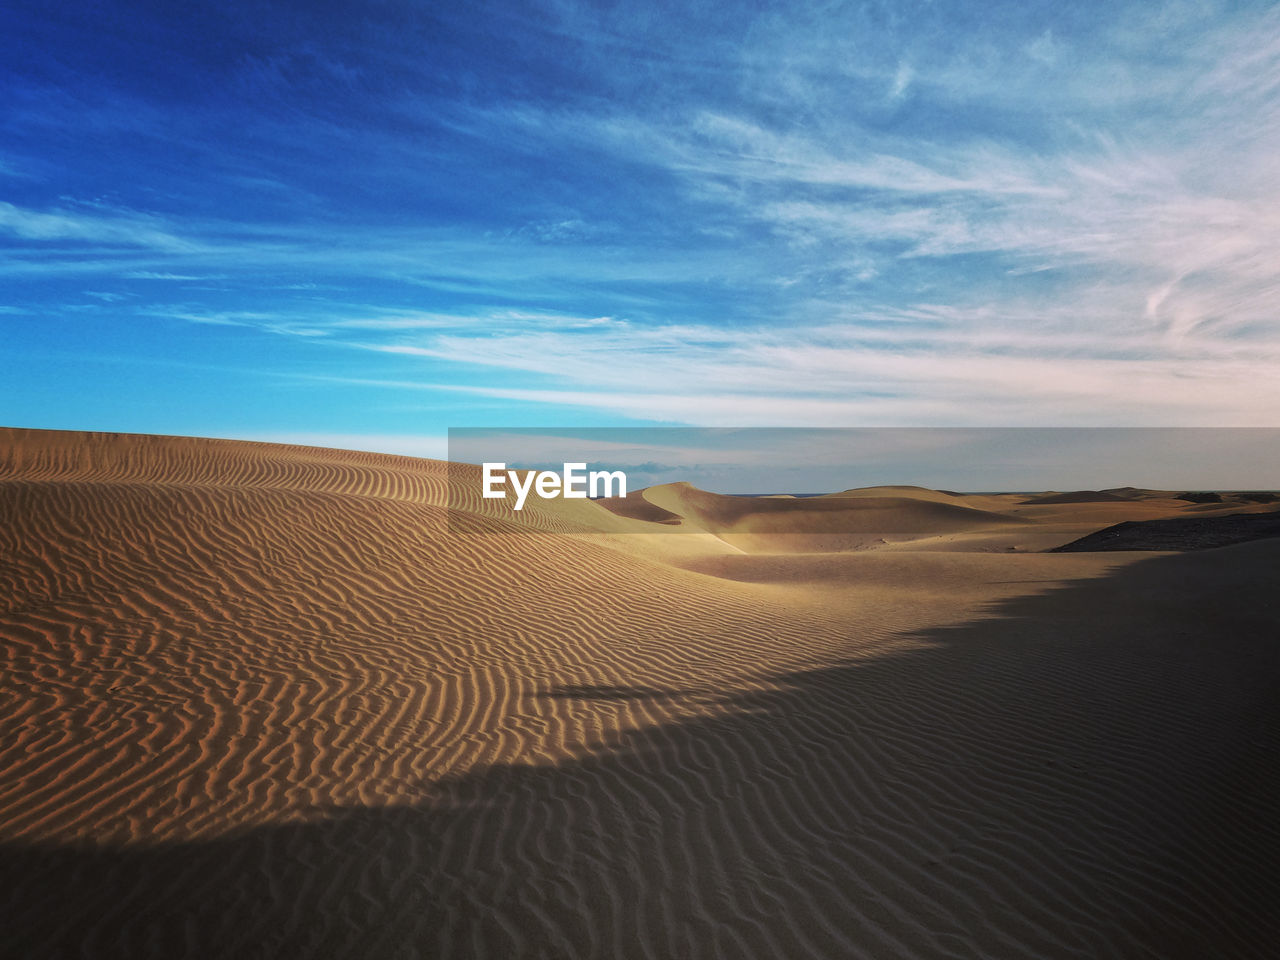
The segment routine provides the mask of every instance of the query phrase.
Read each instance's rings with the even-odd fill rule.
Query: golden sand
[[[1271,957],[1280,938],[1277,795],[1280,539],[1185,554],[1039,552],[1121,520],[1213,513],[1160,491],[1144,497],[971,497],[904,487],[749,501],[670,484],[614,503],[531,504],[518,531],[477,495],[448,529],[445,464],[399,457],[232,441],[0,430],[0,893],[6,957],[551,957],[556,958]]]

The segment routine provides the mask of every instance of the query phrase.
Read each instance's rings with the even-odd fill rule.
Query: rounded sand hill
[[[1074,507],[903,494],[733,504],[686,490],[650,495],[618,513],[592,502],[537,507],[515,522],[499,503],[466,497],[468,468],[398,457],[225,441],[10,430],[0,432],[0,771],[0,888],[6,957],[663,958],[1272,957],[1277,936],[1277,616],[1273,595],[1280,539],[1185,555],[1010,553],[1017,544],[1055,545],[1117,519],[1069,512]],[[848,538],[909,526],[902,544],[823,551],[771,539],[787,506],[803,511],[804,536],[824,536],[815,511],[834,510]],[[464,493],[448,516],[450,468]]]

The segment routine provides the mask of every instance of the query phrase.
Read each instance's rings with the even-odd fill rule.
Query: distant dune
[[[952,504],[961,503],[966,499],[965,495],[909,485],[884,485],[875,487],[853,488],[825,495],[824,498],[878,498],[891,497]]]
[[[1077,492],[1051,494],[1027,499],[1024,503],[1033,505],[1120,502],[1136,498],[1120,496],[1114,493],[1102,491],[1075,491]]]
[[[922,496],[886,496],[882,487],[869,492],[847,491],[844,495],[800,498],[727,496],[700,490],[687,483],[674,483],[645,489],[643,498],[671,515],[682,517],[687,528],[708,532],[745,552],[825,552],[865,548],[887,542],[889,538],[902,539],[978,530],[1018,523],[1015,518],[977,508],[957,505],[944,495]]]
[[[477,467],[370,454],[189,438],[0,430],[0,908],[6,921],[0,956],[19,958],[844,958],[1043,957],[1271,958],[1280,935],[1278,608],[1279,538],[1183,554],[1046,552],[1118,521],[1209,515],[1164,495],[1084,503],[879,487],[824,497],[731,498],[674,483],[610,502],[535,504],[517,518],[480,494]]]

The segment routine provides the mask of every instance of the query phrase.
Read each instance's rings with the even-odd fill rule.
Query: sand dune
[[[645,489],[631,491],[626,497],[603,498],[598,503],[612,512],[621,516],[653,523],[678,525],[682,522],[680,516],[654,504],[647,498]]]
[[[941,491],[913,485],[883,485],[874,487],[852,488],[837,492],[823,495],[820,499],[875,498],[892,497],[953,504],[962,503],[967,499],[965,495],[952,492]]]
[[[874,547],[890,541],[938,534],[987,529],[1018,523],[1013,517],[930,497],[881,495],[791,498],[727,496],[700,490],[687,483],[674,483],[645,489],[644,499],[668,513],[682,518],[687,528],[705,531],[746,552],[829,552]]]
[[[1024,503],[1034,505],[1122,502],[1134,498],[1121,496],[1114,493],[1101,491],[1077,491],[1068,493],[1053,493],[1027,499]]]
[[[1008,545],[1109,524],[1070,513],[1118,504],[1051,504],[1005,513],[917,494],[734,502],[684,486],[650,489],[641,502],[540,504],[515,521],[501,503],[449,494],[469,468],[397,457],[224,441],[3,430],[0,434],[0,704],[0,898],[7,924],[0,955],[17,957],[828,958],[842,957],[1271,957],[1277,937],[1277,621],[1273,595],[1280,539],[1184,555],[1008,553]],[[859,551],[768,553],[784,518],[821,537],[823,520],[845,524],[848,541],[894,524],[911,540]],[[1151,514],[1175,510],[1161,499],[1128,506]],[[700,532],[672,534],[671,518]]]

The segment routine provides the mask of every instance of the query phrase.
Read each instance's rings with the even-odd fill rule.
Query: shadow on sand
[[[1265,957],[1280,943],[1279,723],[1275,554],[1272,550],[1231,576],[1178,556],[1145,559],[1104,578],[998,604],[979,620],[927,632],[911,652],[780,677],[767,689],[730,698],[726,713],[629,734],[610,752],[554,767],[504,766],[446,784],[439,801],[418,808],[338,810],[324,823],[267,827],[216,841],[110,851],[6,845],[0,849],[3,956],[16,958],[555,957]],[[579,687],[547,692],[582,703],[678,696],[678,691]]]

